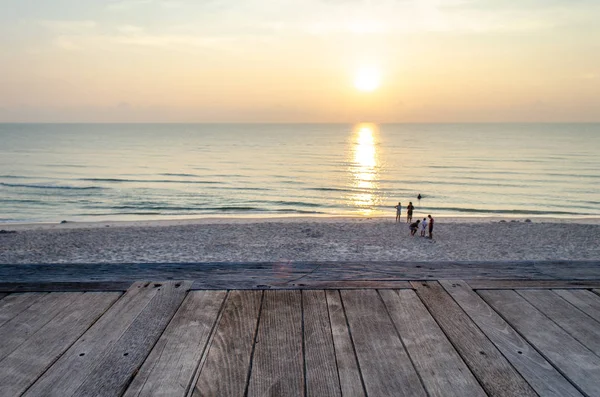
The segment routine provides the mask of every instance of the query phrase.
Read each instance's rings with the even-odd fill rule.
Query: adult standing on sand
[[[401,202],[398,202],[398,205],[394,206],[394,208],[396,208],[396,222],[397,224],[400,220],[401,214]]]
[[[432,239],[433,237],[433,231],[434,219],[430,216],[432,215],[428,215],[429,220],[428,224],[429,238]]]
[[[413,202],[409,202],[409,204],[407,207],[407,223],[410,223],[412,220],[412,218],[414,207],[412,203]]]

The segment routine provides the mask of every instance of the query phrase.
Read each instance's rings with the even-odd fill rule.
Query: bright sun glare
[[[381,75],[378,69],[371,67],[364,67],[357,70],[355,77],[354,82],[355,87],[359,90],[368,92],[372,91],[376,89],[380,86],[381,80]]]

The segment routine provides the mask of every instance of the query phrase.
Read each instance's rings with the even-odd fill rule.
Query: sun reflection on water
[[[380,200],[376,192],[378,188],[378,183],[377,178],[379,169],[376,140],[377,125],[368,123],[362,123],[355,126],[353,130],[352,143],[352,152],[353,158],[351,164],[350,171],[352,175],[353,187],[356,191],[350,196],[351,205],[359,209],[362,214],[368,215],[374,212],[374,206],[378,204]]]

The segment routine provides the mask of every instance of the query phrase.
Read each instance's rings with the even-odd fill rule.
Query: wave
[[[97,190],[104,189],[103,187],[91,186],[71,186],[49,185],[45,185],[23,184],[15,184],[0,182],[0,186],[21,188],[22,187],[26,188],[45,189],[54,189],[77,190]]]
[[[538,210],[494,209],[476,209],[472,208],[450,207],[429,207],[427,208],[420,208],[420,212],[451,211],[465,213],[497,214],[508,215],[578,215],[576,216],[585,215],[598,215],[591,213],[585,213],[568,211]]]
[[[162,173],[158,175],[165,176],[172,176],[189,177],[196,177],[200,176],[196,174],[178,173]]]
[[[169,183],[192,184],[223,184],[223,182],[211,181],[199,181],[177,180],[172,180],[168,179],[164,180],[149,180],[135,179],[113,178],[80,178],[79,181],[98,182],[123,183]]]

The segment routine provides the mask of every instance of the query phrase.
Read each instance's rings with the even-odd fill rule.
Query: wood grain
[[[538,396],[529,385],[465,313],[445,290],[436,282],[412,282],[413,286],[422,300],[452,343],[486,391],[491,396]]]
[[[467,366],[427,310],[414,291],[410,290],[380,290],[380,294],[412,360],[424,384],[429,396],[451,397],[474,396],[487,396]]]
[[[476,280],[466,280],[472,289],[547,289],[551,288],[570,289],[587,289],[596,287],[600,287],[600,280],[527,280],[497,280],[480,279]]]
[[[341,396],[340,384],[338,375],[333,340],[325,291],[308,290],[302,292],[302,300],[304,320],[304,338],[306,390],[308,396]]]
[[[585,313],[596,320],[600,322],[600,297],[589,290],[554,290],[554,292]]]
[[[51,293],[37,300],[29,307],[0,327],[0,339],[2,342],[0,345],[0,360],[5,358],[37,332],[55,317],[66,307],[80,299],[83,293]]]
[[[303,359],[301,298],[300,291],[265,291],[262,308],[247,394],[250,397],[279,396],[304,396],[304,374]]]
[[[576,308],[551,290],[522,290],[516,292],[535,307],[560,326],[572,336],[595,353],[600,356],[600,323]]]
[[[75,392],[94,369],[102,360],[105,354],[109,350],[131,325],[135,319],[154,297],[158,290],[154,283],[146,282],[138,282],[133,284],[125,294],[89,329],[66,351],[55,364],[38,379],[27,392],[25,396],[41,396],[68,397],[73,396]]]
[[[500,314],[530,343],[539,351],[565,376],[578,386],[580,390],[590,396],[600,396],[600,358],[593,353],[514,291],[508,290],[489,290],[487,291],[479,291],[479,295]]]
[[[226,296],[227,291],[195,291],[189,293],[128,388],[124,397],[151,396],[185,396],[191,385],[192,379],[205,348],[223,302]]]
[[[37,332],[8,356],[0,362],[0,396],[17,396],[24,392],[50,365],[106,311],[120,296],[120,292],[90,292],[76,296],[75,300],[54,317]]]
[[[13,283],[0,283],[0,292],[81,292],[102,291],[106,292],[111,291],[126,291],[133,282],[127,281],[113,281],[93,282],[87,281],[85,282],[41,282],[21,283],[17,282]]]
[[[466,282],[459,280],[445,280],[439,282],[459,305],[495,345],[540,396],[567,397],[580,397],[583,395],[521,336],[476,293],[468,287]]]
[[[366,389],[368,395],[381,396],[426,396],[425,390],[408,356],[380,297],[376,290],[343,290],[341,294],[357,356]]]
[[[352,340],[350,336],[345,313],[343,308],[339,291],[333,290],[326,290],[326,298],[328,307],[328,311],[335,351],[337,368],[341,391],[344,397],[365,397],[364,386],[362,382],[354,347]]]
[[[0,326],[18,315],[45,295],[44,293],[14,293],[16,294],[11,294],[0,301]]]
[[[113,396],[122,394],[130,380],[138,370],[182,302],[192,282],[184,281],[157,282],[158,287],[155,295],[142,312],[138,315],[130,326],[105,354],[103,358],[88,376],[74,394],[78,396]]]
[[[209,349],[206,361],[202,367],[192,395],[196,397],[205,396],[224,397],[243,396],[247,386],[252,350],[257,329],[258,319],[263,293],[259,291],[230,291],[226,301],[222,316]]]

